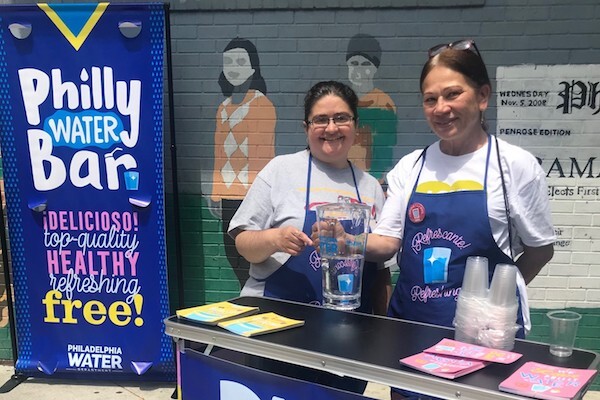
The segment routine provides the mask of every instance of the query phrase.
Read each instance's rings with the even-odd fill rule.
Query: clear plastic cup
[[[547,316],[550,321],[550,345],[549,350],[552,355],[559,357],[569,357],[572,353],[579,321],[581,319],[581,315],[573,311],[561,310],[547,312]]]
[[[471,256],[467,258],[461,291],[460,294],[482,297],[487,297],[489,279],[488,264],[488,260],[486,257],[478,256]]]
[[[478,344],[478,338],[480,329],[485,325],[485,320],[480,317],[486,316],[485,312],[487,303],[484,297],[465,295],[461,292],[458,297],[456,313],[453,322],[455,329],[454,339],[465,343]]]
[[[494,271],[488,295],[488,299],[491,304],[497,306],[511,306],[518,302],[516,294],[516,287],[517,267],[510,264],[497,264]]]

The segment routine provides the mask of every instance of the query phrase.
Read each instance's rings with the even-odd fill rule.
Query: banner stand
[[[175,252],[176,260],[175,264],[178,295],[177,308],[182,308],[184,303],[183,284],[184,280],[181,262],[182,257],[180,223],[179,218],[180,213],[177,172],[177,159],[174,118],[173,87],[170,23],[170,4],[164,1],[163,6],[165,14],[165,36],[167,77],[167,96],[169,101],[168,110],[169,114],[168,119],[170,134],[171,171],[173,195],[173,204]],[[9,247],[7,239],[7,226],[2,202],[0,206],[0,248],[2,252],[2,262],[4,266],[4,274],[7,297],[7,305],[9,317],[9,327],[11,339],[13,369],[16,368],[18,357],[18,348],[16,326],[15,321],[16,315],[13,296],[14,296],[13,283],[11,276],[12,269],[10,264],[8,255]],[[34,375],[29,375],[15,370],[11,378],[0,387],[0,393],[7,393]],[[0,194],[0,201],[4,200],[5,194],[3,190]],[[177,398],[177,389],[176,387],[172,398]]]
[[[8,250],[6,235],[6,227],[5,223],[3,201],[4,193],[0,193],[0,247],[2,251],[2,261],[4,268],[4,276],[7,298],[7,303],[9,319],[9,328],[11,340],[13,367],[15,367],[17,359],[17,352],[16,329],[14,315],[14,309],[12,283],[9,267]],[[15,372],[8,381],[3,384],[0,388],[0,393],[8,393],[17,386],[28,378],[26,375]]]
[[[175,244],[176,266],[178,297],[177,309],[184,308],[184,292],[183,287],[184,283],[183,270],[181,265],[182,259],[181,237],[179,211],[180,211],[179,202],[179,198],[178,179],[177,174],[178,170],[177,163],[177,150],[175,133],[174,112],[174,103],[172,85],[173,80],[172,73],[172,60],[171,43],[170,20],[170,4],[165,2],[165,25],[166,47],[167,80],[168,84],[169,120],[170,140],[171,162],[173,197],[173,208],[175,239]]]
[[[180,209],[179,205],[179,201],[177,157],[177,152],[174,117],[174,99],[172,87],[172,64],[170,10],[170,3],[164,3],[165,11],[166,58],[167,70],[168,98],[170,141],[171,163],[173,198],[173,211],[175,238],[176,276],[176,280],[178,296],[177,309],[184,308],[184,292],[183,288],[184,282],[183,269],[181,264],[182,256],[180,222],[179,213]],[[177,384],[171,396],[172,399],[179,399]],[[173,343],[174,353],[177,354],[177,345],[175,341]],[[177,363],[176,369],[180,368]]]

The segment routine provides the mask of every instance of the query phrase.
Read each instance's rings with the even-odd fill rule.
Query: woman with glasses
[[[384,202],[384,194],[380,185],[375,178],[355,167],[348,159],[348,154],[354,142],[357,128],[357,95],[347,86],[337,81],[319,82],[309,90],[304,99],[304,129],[307,136],[308,147],[300,152],[276,157],[259,173],[229,225],[229,233],[234,238],[237,249],[250,263],[250,277],[241,291],[242,295],[273,297],[318,305],[322,303],[322,276],[319,257],[310,238],[311,228],[316,220],[315,208],[318,204],[337,202],[339,196],[349,197],[350,201],[371,205],[374,219],[378,218]],[[365,268],[360,311],[386,314],[388,293],[390,277],[388,269],[370,262]]]
[[[365,203],[372,207],[372,215],[375,220],[380,214],[384,201],[384,192],[375,178],[356,167],[348,160],[348,154],[355,140],[357,125],[357,96],[351,88],[339,82],[328,81],[318,83],[309,90],[304,99],[304,129],[307,136],[308,147],[300,152],[275,157],[257,176],[229,226],[229,233],[234,238],[237,249],[250,263],[250,276],[240,295],[279,298],[318,305],[322,304],[322,274],[319,256],[310,237],[312,227],[316,220],[315,207],[320,204],[337,202],[340,195],[349,198],[351,202]],[[249,364],[260,369],[362,394],[367,382],[268,360],[251,358]],[[360,312],[385,314],[391,289],[389,270],[383,264],[365,263]]]
[[[448,326],[452,326],[458,294],[461,287],[467,257],[475,255],[488,257],[491,277],[497,263],[515,264],[525,280],[520,287],[521,298],[525,296],[524,283],[529,283],[552,257],[555,237],[551,220],[545,175],[534,156],[522,149],[488,134],[484,114],[488,106],[492,89],[486,67],[473,40],[462,40],[451,44],[434,46],[422,70],[420,81],[423,109],[427,122],[439,140],[423,150],[418,150],[402,158],[387,176],[388,197],[374,234],[369,235],[367,255],[384,260],[401,249],[398,258],[401,273],[390,303],[388,315],[405,319]],[[521,316],[518,323],[524,324]]]

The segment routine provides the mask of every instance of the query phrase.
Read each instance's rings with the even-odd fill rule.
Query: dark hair
[[[450,69],[463,75],[472,86],[478,89],[485,85],[492,86],[487,71],[486,67],[481,57],[473,51],[467,50],[462,50],[448,49],[429,59],[425,64],[422,70],[420,80],[420,91],[423,92],[423,83],[427,76],[435,66],[442,66]]]
[[[334,81],[323,81],[314,85],[306,94],[304,100],[304,121],[308,123],[308,118],[316,102],[327,95],[333,95],[342,99],[350,108],[355,118],[358,116],[358,98],[354,91],[348,86],[340,82]]]
[[[240,38],[235,38],[229,42],[229,44],[224,48],[223,53],[233,49],[239,48],[244,49],[248,53],[251,66],[255,71],[251,78],[249,89],[255,89],[266,95],[267,93],[266,84],[261,74],[258,53],[256,48],[253,43],[246,39]],[[233,94],[234,87],[226,78],[223,72],[220,73],[218,81],[224,96],[229,97]]]
[[[381,48],[379,42],[373,36],[366,34],[357,34],[351,38],[347,47],[346,60],[347,61],[352,57],[356,55],[360,55],[364,57],[374,64],[375,67],[379,67],[381,58]]]

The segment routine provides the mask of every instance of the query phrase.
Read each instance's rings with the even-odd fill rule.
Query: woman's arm
[[[524,249],[523,252],[516,262],[516,264],[520,271],[524,279],[526,284],[529,284],[546,264],[552,259],[554,253],[553,244],[549,244],[541,247],[529,247],[524,245]]]
[[[399,251],[401,244],[401,240],[394,237],[372,233],[368,235],[367,242],[366,259],[370,261],[383,262],[388,260],[392,257]]]
[[[235,236],[235,244],[238,251],[246,260],[254,264],[263,262],[269,257],[276,252],[284,252],[294,256],[299,255],[307,245],[312,245],[310,238],[300,230],[294,227],[286,226],[287,227],[273,228],[255,231],[249,230],[242,230],[238,232],[232,232]]]

